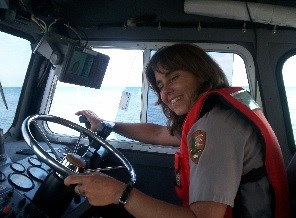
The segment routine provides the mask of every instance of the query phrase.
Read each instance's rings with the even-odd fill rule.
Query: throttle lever
[[[85,127],[88,129],[90,129],[91,125],[89,121],[87,120],[86,116],[82,115],[80,116],[79,117],[79,122],[81,123],[85,123]]]

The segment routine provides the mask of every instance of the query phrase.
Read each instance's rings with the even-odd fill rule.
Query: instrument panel
[[[60,217],[79,217],[89,206],[85,198],[76,194],[73,190],[73,188],[66,187],[63,183],[63,179],[59,178],[59,175],[53,172],[50,167],[38,159],[36,155],[32,155],[14,163],[8,159],[4,164],[0,166],[0,217],[30,217],[35,218]],[[66,153],[63,149],[57,149],[57,153],[62,156]]]

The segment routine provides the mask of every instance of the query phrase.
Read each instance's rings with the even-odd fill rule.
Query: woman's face
[[[166,72],[165,70],[161,69],[155,72],[155,76],[157,85],[160,91],[161,100],[174,112],[178,115],[182,115],[187,114],[193,104],[197,98],[197,92],[200,83],[195,75],[187,71],[181,70],[174,71],[170,72]]]

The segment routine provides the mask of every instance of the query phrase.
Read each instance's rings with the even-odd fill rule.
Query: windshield
[[[111,57],[100,89],[89,88],[80,86],[63,83],[58,81],[51,107],[49,113],[55,115],[65,118],[72,121],[77,122],[78,118],[74,113],[80,110],[86,109],[94,111],[97,115],[106,120],[113,121],[119,121],[140,122],[141,102],[141,94],[143,63],[143,50],[130,50],[108,49],[96,49],[96,50]],[[61,127],[55,124],[49,124],[49,128],[54,132],[59,133]],[[77,134],[69,129],[63,129],[63,133],[68,134]]]
[[[74,122],[79,123],[78,118],[74,113],[85,109],[94,111],[100,118],[110,121],[123,122],[148,122],[166,125],[167,121],[159,105],[156,105],[157,97],[153,91],[149,89],[144,79],[143,72],[145,64],[145,50],[110,49],[96,49],[95,50],[110,56],[110,61],[100,89],[96,89],[62,83],[58,80],[49,113],[53,115],[65,118]],[[231,85],[236,86],[242,86],[249,91],[249,85],[244,60],[238,55],[231,52],[220,52],[208,52],[216,61],[224,71]],[[76,132],[52,123],[49,123],[49,129],[55,133],[75,135],[78,136]],[[130,140],[113,133],[107,139],[126,140]],[[149,50],[149,58],[154,54],[156,50]]]
[[[1,32],[0,33],[0,81],[3,88],[0,97],[0,128],[2,128],[4,133],[8,131],[12,124],[14,118],[20,95],[24,79],[28,66],[31,55],[31,51],[30,42],[24,39]]]

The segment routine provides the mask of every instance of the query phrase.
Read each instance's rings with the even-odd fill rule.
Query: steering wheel
[[[105,140],[98,136],[93,132],[88,129],[68,120],[56,116],[48,115],[43,115],[38,114],[27,117],[23,122],[22,125],[22,133],[25,140],[27,144],[31,147],[33,151],[36,155],[41,160],[64,178],[71,174],[79,174],[74,169],[67,164],[68,162],[60,158],[55,152],[50,142],[43,131],[39,126],[40,122],[45,121],[56,123],[67,127],[75,130],[86,136],[90,139],[95,140],[97,143],[92,143],[92,145],[98,146],[98,143],[101,145],[110,152],[115,155],[124,166],[127,170],[130,176],[130,180],[129,182],[132,186],[136,181],[136,175],[134,170],[132,166],[125,156]],[[34,137],[32,133],[31,129],[33,125],[35,126],[49,147],[56,157],[56,158],[52,157],[37,141]]]

